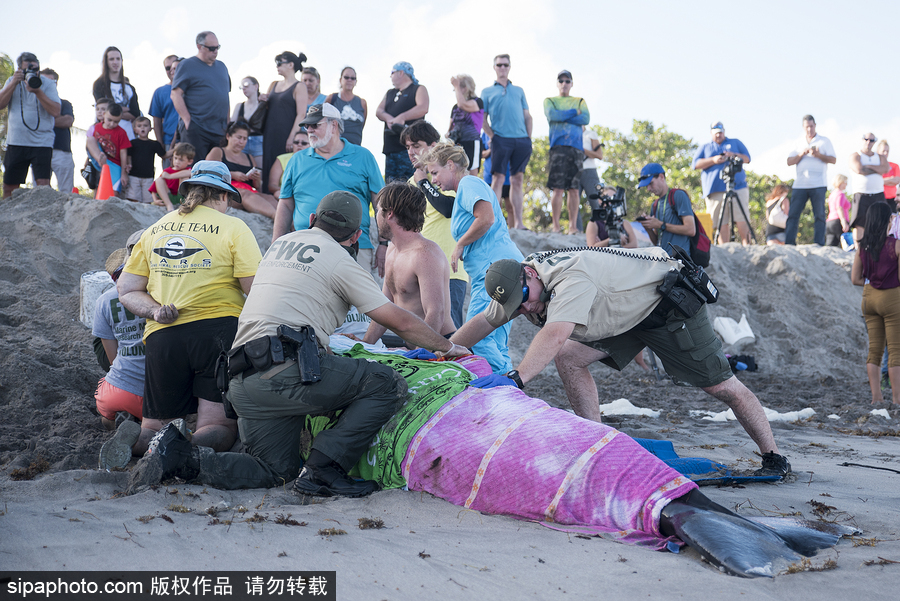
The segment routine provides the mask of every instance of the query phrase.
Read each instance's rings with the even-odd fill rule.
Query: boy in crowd
[[[125,131],[118,124],[121,119],[122,107],[114,103],[109,103],[101,122],[95,124],[92,137],[97,143],[93,145],[89,144],[88,149],[95,166],[99,171],[104,164],[109,165],[113,189],[119,193],[127,185],[128,175],[122,168],[123,164],[127,166],[128,150],[131,144]]]
[[[152,196],[152,204],[160,206],[164,206],[168,212],[173,211],[176,204],[180,205],[182,198],[178,193],[180,183],[191,176],[191,168],[194,162],[195,150],[191,144],[185,143],[178,143],[172,151],[172,166],[165,169],[162,175],[154,181],[149,190]]]
[[[127,200],[150,204],[153,200],[148,188],[153,184],[155,171],[154,158],[155,154],[164,160],[168,156],[160,141],[148,139],[151,126],[149,118],[141,116],[136,118],[133,123],[135,137],[131,142],[131,146],[128,150],[129,163],[128,176],[128,185],[126,195]]]
[[[111,100],[107,98],[101,98],[96,101],[94,106],[95,110],[95,123],[90,126],[86,132],[86,148],[87,158],[85,162],[85,168],[92,163],[92,157],[100,153],[99,145],[93,135],[96,126],[102,122],[106,112],[107,107]],[[96,184],[91,187],[92,191],[96,189]],[[83,176],[87,179],[87,175]]]

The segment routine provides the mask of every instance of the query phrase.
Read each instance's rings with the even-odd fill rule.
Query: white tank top
[[[864,175],[853,173],[853,189],[854,193],[875,194],[883,192],[884,188],[883,178],[881,174],[876,173],[868,175]],[[880,156],[876,151],[871,157],[863,153],[859,152],[860,162],[863,167],[869,166],[870,167],[880,165]]]

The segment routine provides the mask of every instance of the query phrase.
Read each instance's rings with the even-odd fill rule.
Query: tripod
[[[722,178],[726,184],[726,190],[722,208],[718,222],[715,227],[714,239],[717,239],[726,214],[726,209],[730,208],[730,224],[729,231],[732,238],[735,236],[736,223],[734,217],[734,205],[738,206],[747,225],[753,245],[757,242],[752,226],[748,216],[739,200],[734,187],[734,180],[733,176],[728,176],[722,172]]]

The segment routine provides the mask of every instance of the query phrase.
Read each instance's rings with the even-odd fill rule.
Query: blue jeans
[[[450,289],[451,317],[456,328],[460,328],[464,323],[463,316],[463,309],[467,287],[467,281],[459,279],[450,279],[449,285]]]
[[[814,242],[821,246],[825,246],[826,214],[825,209],[826,187],[806,189],[794,189],[791,194],[790,209],[785,229],[785,244],[795,245],[797,233],[799,226],[799,220],[805,208],[807,200],[811,202],[814,218]]]

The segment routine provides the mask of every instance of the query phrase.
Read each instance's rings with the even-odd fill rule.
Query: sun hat
[[[231,183],[231,175],[229,170],[223,162],[203,160],[195,163],[191,170],[191,177],[180,184],[179,189],[179,194],[186,197],[192,185],[200,185],[219,189],[228,193],[229,199],[237,203],[241,204],[241,197],[239,192]]]

